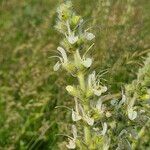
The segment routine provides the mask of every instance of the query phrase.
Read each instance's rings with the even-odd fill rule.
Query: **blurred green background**
[[[55,30],[54,28],[56,17],[56,9],[62,1],[60,0],[0,0],[0,150],[52,150],[63,149],[61,145],[63,138],[57,134],[66,132],[69,123],[70,113],[64,109],[55,109],[56,106],[61,105],[72,106],[72,101],[70,95],[69,97],[64,89],[66,84],[74,82],[74,79],[70,78],[65,72],[53,72],[53,66],[56,61],[49,58],[49,57],[55,54],[55,50],[59,44],[61,37]],[[138,69],[142,64],[143,59],[146,55],[150,48],[149,42],[150,20],[150,0],[73,0],[75,10],[85,18],[85,28],[91,27],[91,30],[96,34],[95,46],[91,54],[94,57],[95,63],[92,69],[94,69],[98,72],[106,69],[108,73],[103,76],[105,84],[109,87],[110,93],[118,93],[123,85],[129,83],[136,78],[136,73]]]

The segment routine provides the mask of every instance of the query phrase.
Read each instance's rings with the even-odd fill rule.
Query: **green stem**
[[[86,89],[85,84],[84,74],[81,72],[78,74],[78,79],[80,86],[80,87],[83,92],[85,92]],[[91,137],[90,128],[88,126],[84,126],[84,133],[85,143],[88,145],[90,141]],[[89,110],[89,106],[86,99],[85,101],[84,99],[85,103],[83,105],[85,111],[87,112]]]
[[[85,77],[84,73],[81,71],[80,70],[77,74],[78,81],[80,86],[80,88],[84,94],[86,92]],[[84,128],[84,133],[85,143],[88,145],[90,142],[91,137],[90,128],[89,127],[85,125],[83,128]],[[89,109],[89,105],[87,100],[83,97],[82,101],[86,102],[84,103],[83,104],[84,110],[86,113]],[[78,57],[76,53],[74,53],[74,58],[75,64],[79,65],[78,64],[78,61],[80,61],[78,58]]]
[[[90,130],[88,126],[84,126],[84,133],[85,143],[88,145],[90,141],[91,137],[91,135]]]
[[[78,79],[80,86],[81,90],[85,91],[85,82],[84,75],[81,71],[79,74],[78,72]]]

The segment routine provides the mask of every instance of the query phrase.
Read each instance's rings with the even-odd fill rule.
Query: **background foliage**
[[[55,106],[60,105],[65,105],[70,106],[72,105],[69,97],[64,89],[66,82],[71,84],[74,81],[62,72],[61,75],[53,72],[52,67],[54,63],[49,57],[55,53],[54,51],[58,45],[60,37],[54,29],[56,13],[55,15],[56,7],[63,1],[57,0],[4,0],[0,0],[0,127],[0,149],[6,150],[17,149],[27,150],[38,149],[60,149],[61,144],[57,144],[61,141],[61,136],[57,136],[58,133],[63,133],[64,130],[67,130],[70,113],[63,109],[55,109]],[[84,17],[86,21],[85,26],[95,32],[96,37],[95,46],[92,53],[94,56],[96,63],[94,67],[98,72],[107,70],[107,73],[103,76],[111,94],[115,94],[118,93],[123,85],[130,83],[136,78],[139,68],[143,66],[143,60],[150,48],[149,42],[150,36],[149,37],[150,23],[149,19],[150,15],[150,1],[144,0],[124,0],[126,1],[118,0],[77,0],[73,2],[76,11]],[[149,134],[145,137],[148,138]]]

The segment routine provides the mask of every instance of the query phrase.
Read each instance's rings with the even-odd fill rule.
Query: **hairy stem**
[[[85,80],[84,73],[80,72],[79,74],[78,72],[78,77],[77,75],[80,87],[84,94],[86,91]],[[88,126],[84,126],[84,133],[85,143],[88,145],[90,141],[91,137],[90,128]],[[89,105],[87,100],[85,99],[82,100],[85,102],[83,105],[85,111],[88,111],[89,109]]]

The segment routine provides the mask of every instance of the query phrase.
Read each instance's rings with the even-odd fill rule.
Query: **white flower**
[[[57,9],[58,16],[60,20],[63,19],[62,14],[67,11],[68,13],[69,9],[73,6],[72,5],[71,1],[66,1],[66,2],[60,5]]]
[[[85,36],[86,39],[90,41],[94,39],[95,37],[95,35],[94,34],[89,32],[85,32],[84,36]]]
[[[68,60],[67,55],[65,51],[62,47],[58,47],[57,49],[61,56],[53,56],[59,58],[59,61],[55,64],[53,68],[55,72],[56,71],[60,68],[61,65],[67,64]]]
[[[137,115],[137,113],[134,109],[134,103],[136,99],[134,96],[131,100],[130,98],[130,102],[128,99],[127,109],[128,117],[131,121],[132,120],[136,119]]]
[[[125,103],[126,99],[127,99],[125,94],[122,92],[122,95],[121,104]]]
[[[72,125],[72,130],[73,138],[70,137],[69,139],[68,137],[69,143],[65,146],[69,149],[75,149],[76,147],[77,131],[76,126],[74,125]]]
[[[112,106],[116,106],[118,102],[117,101],[116,99],[112,99],[110,102]]]
[[[68,149],[75,149],[76,147],[76,145],[74,139],[72,139],[68,138],[69,142],[66,146]]]
[[[88,125],[93,126],[94,122],[94,119],[86,115],[82,118],[87,122]]]
[[[72,33],[68,36],[65,37],[68,39],[68,40],[70,44],[75,44],[78,40],[78,36],[75,36],[74,33]]]
[[[86,68],[89,68],[90,67],[92,63],[92,59],[90,58],[85,58],[87,59],[83,58],[82,63]]]
[[[105,122],[102,124],[103,128],[103,129],[101,133],[103,136],[106,134],[107,130],[107,124]]]
[[[129,107],[127,111],[128,111],[128,116],[130,120],[132,120],[136,119],[137,115],[137,112],[132,109],[134,108],[130,107]]]
[[[77,121],[81,120],[81,119],[85,121],[88,125],[93,126],[94,122],[94,119],[89,116],[89,114],[86,114],[84,110],[83,111],[83,107],[79,104],[78,103],[78,102],[75,98],[75,110],[76,111],[72,110],[72,119],[73,121]]]
[[[75,33],[71,31],[70,26],[68,20],[67,23],[68,34],[65,34],[67,39],[70,44],[75,44],[78,40],[78,36],[75,36]]]
[[[85,67],[88,68],[90,67],[92,63],[92,59],[90,58],[85,58],[83,55],[82,59],[79,52],[79,50],[77,50],[76,53],[78,61]]]
[[[54,71],[58,71],[61,65],[59,61],[54,65],[53,69]]]
[[[75,100],[75,112],[72,108],[72,119],[73,121],[77,121],[81,120],[82,117],[81,116],[79,113],[78,103],[76,99]]]
[[[119,103],[118,106],[119,109],[127,100],[127,97],[126,96],[123,92],[122,90],[122,98]]]
[[[97,102],[96,106],[97,110],[101,111],[102,109],[102,100],[100,98]]]
[[[76,112],[73,110],[72,111],[72,119],[73,121],[77,121],[81,120],[82,117]]]
[[[97,96],[99,96],[103,93],[107,91],[107,87],[105,86],[100,85],[100,82],[98,81],[97,80],[95,71],[93,71],[93,73],[89,75],[88,79],[88,83],[89,89],[93,91],[93,93]]]
[[[82,106],[80,104],[79,107],[82,114],[82,119],[86,122],[87,122],[88,125],[93,126],[94,122],[94,119],[89,116],[89,114],[86,114],[85,111],[84,111]]]

